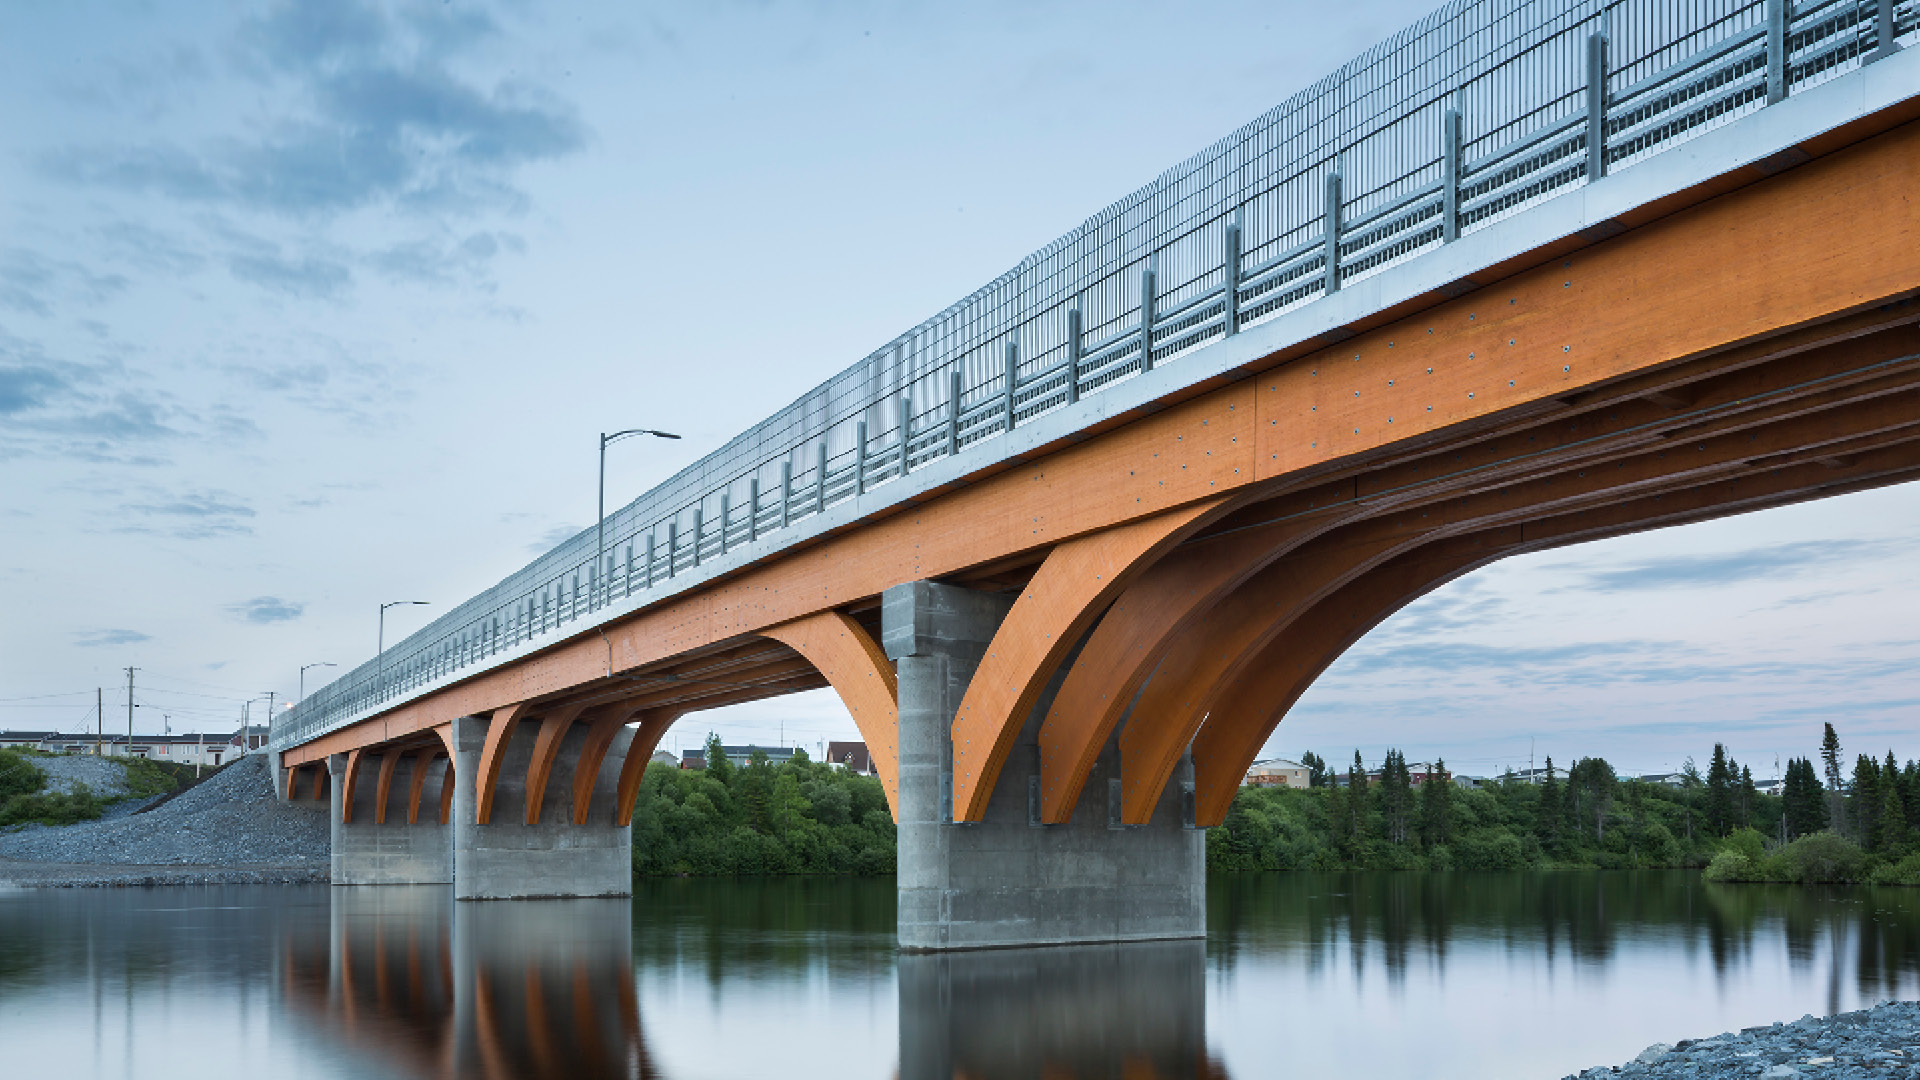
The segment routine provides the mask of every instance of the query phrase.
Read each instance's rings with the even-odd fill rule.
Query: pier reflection
[[[901,1080],[946,1080],[964,1077],[1107,1078],[1225,1078],[1226,1072],[1206,1055],[1205,948],[1201,940],[900,955],[898,965]]]
[[[656,1075],[643,1042],[633,976],[630,903],[625,900],[575,900],[456,905],[445,887],[335,888],[325,939],[311,928],[292,928],[283,942],[283,985],[290,1007],[322,1026],[340,1047],[383,1072],[412,1077],[620,1077]]]

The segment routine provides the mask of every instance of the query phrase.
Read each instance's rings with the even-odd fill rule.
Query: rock
[[[1770,1067],[1760,1074],[1763,1080],[1785,1080],[1785,1079],[1799,1076],[1799,1070],[1790,1065],[1778,1064]]]
[[[1672,1053],[1674,1048],[1670,1044],[1656,1043],[1643,1050],[1634,1060],[1639,1064],[1651,1064]]]

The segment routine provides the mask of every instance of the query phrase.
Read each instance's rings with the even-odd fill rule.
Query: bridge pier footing
[[[406,803],[412,776],[402,772],[405,784],[395,784],[385,793],[368,773],[374,770],[365,762],[358,764],[362,775],[351,785],[345,782],[349,756],[338,753],[329,757],[331,842],[330,879],[333,885],[383,885],[446,884],[455,880],[451,828],[438,822],[437,814],[423,815],[420,822],[408,825]],[[437,807],[440,782],[430,773],[424,784],[429,807]],[[430,765],[425,755],[413,755],[408,768],[425,769]],[[388,801],[385,816],[380,813],[379,798],[384,793]],[[343,798],[352,797],[351,815],[344,813]]]
[[[952,823],[952,723],[971,679],[1010,604],[1005,598],[922,580],[894,587],[882,597],[883,646],[898,668],[898,934],[902,950],[925,951],[1203,937],[1205,930],[1204,832],[1187,826],[1184,795],[1191,787],[1191,763],[1182,761],[1147,826],[1119,826],[1117,788],[1110,794],[1109,780],[1119,779],[1117,736],[1105,747],[1068,824],[1038,826],[1039,728],[1068,663],[1029,714],[1003,768],[980,823]]]
[[[527,779],[541,722],[522,722],[507,743],[495,785],[489,823],[476,823],[476,781],[491,719],[467,716],[454,721],[453,736],[457,775],[452,814],[455,899],[459,900],[624,897],[632,893],[631,827],[614,824],[617,781],[634,733],[629,729],[618,734],[599,765],[585,823],[575,825],[572,814],[573,775],[589,737],[589,725],[572,725],[562,739],[541,801],[537,824],[526,824]]]

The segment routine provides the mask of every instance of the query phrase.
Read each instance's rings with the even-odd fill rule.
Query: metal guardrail
[[[677,576],[911,473],[1254,324],[1292,310],[1529,207],[1891,53],[1920,30],[1920,0],[1463,0],[1448,5],[1108,208],[979,290],[899,337],[607,519],[604,562],[591,528],[301,702],[276,722],[275,747],[300,744],[415,689],[540,639],[586,628],[575,622],[611,604],[672,594]]]

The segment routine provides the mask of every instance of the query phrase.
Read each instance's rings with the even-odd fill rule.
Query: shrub
[[[1764,881],[1760,867],[1742,851],[1730,849],[1716,853],[1703,874],[1706,881],[1723,883]]]
[[[0,826],[34,823],[49,825],[69,825],[99,818],[104,805],[85,784],[75,784],[71,791],[13,795],[0,804]]]
[[[1866,859],[1865,853],[1853,842],[1830,831],[1823,831],[1792,841],[1767,861],[1769,876],[1782,880],[1806,884],[1823,883],[1850,883],[1860,880]]]
[[[1874,871],[1868,879],[1871,884],[1889,886],[1920,886],[1920,853],[1905,857],[1897,862],[1883,865]]]
[[[46,772],[15,748],[0,749],[0,804],[16,796],[28,796],[40,791],[46,780]]]

